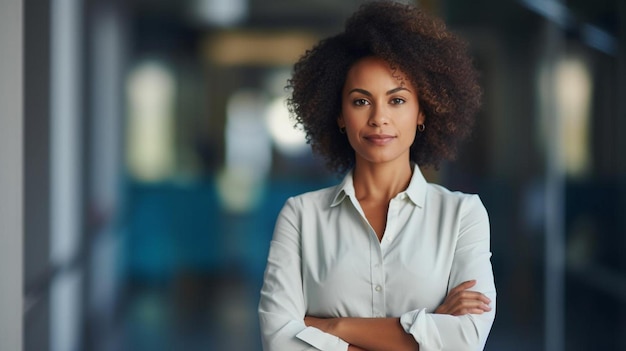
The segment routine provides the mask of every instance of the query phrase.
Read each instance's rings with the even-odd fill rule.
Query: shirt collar
[[[427,183],[418,165],[415,163],[413,174],[410,182],[405,192],[413,203],[422,209],[425,203],[427,187]]]
[[[354,198],[355,192],[353,182],[353,170],[350,170],[345,176],[343,180],[340,184],[336,186],[335,194],[331,203],[331,207],[334,207],[340,204],[344,200],[346,196],[353,196]]]
[[[414,165],[414,170],[409,184],[407,188],[404,192],[415,205],[421,208],[424,206],[426,194],[427,183],[418,165]],[[330,206],[334,207],[338,205],[348,196],[355,198],[355,192],[353,182],[353,169],[347,173],[342,182],[336,186],[336,191]]]

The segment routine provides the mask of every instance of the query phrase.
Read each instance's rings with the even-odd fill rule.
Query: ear
[[[345,128],[345,122],[344,122],[342,114],[340,114],[337,118],[337,124],[340,129],[343,128]]]
[[[421,109],[418,113],[417,124],[418,125],[424,124],[425,122],[425,116],[422,110]]]

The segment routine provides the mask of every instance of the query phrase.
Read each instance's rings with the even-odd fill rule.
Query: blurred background
[[[339,182],[311,152],[285,110],[286,84],[293,62],[318,40],[340,30],[346,18],[364,1],[358,0],[59,0],[51,1],[24,1],[24,325],[25,351],[261,350],[256,307],[275,217],[288,196]],[[422,0],[418,5],[446,20],[450,28],[467,39],[482,75],[484,102],[472,140],[464,146],[458,160],[426,173],[428,178],[452,189],[480,194],[491,216],[493,263],[498,294],[498,312],[486,350],[626,350],[626,138],[619,137],[626,128],[626,6],[622,0]]]

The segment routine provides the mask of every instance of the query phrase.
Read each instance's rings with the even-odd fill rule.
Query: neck
[[[357,199],[362,200],[381,200],[388,201],[407,188],[411,178],[413,170],[411,163],[407,162],[403,163],[399,166],[397,164],[383,164],[361,163],[357,162],[354,169],[353,176],[353,182]]]

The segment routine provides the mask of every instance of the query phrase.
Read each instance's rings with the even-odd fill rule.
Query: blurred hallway
[[[256,309],[275,217],[288,196],[334,184],[338,181],[311,152],[284,108],[285,87],[293,62],[319,39],[340,29],[345,19],[364,1],[262,0],[62,0],[54,1],[23,1],[23,212],[23,349],[27,351],[261,350]],[[626,6],[622,0],[479,0],[422,0],[420,6],[444,18],[449,26],[468,40],[483,79],[484,102],[475,133],[455,162],[444,164],[439,171],[427,170],[426,177],[451,189],[479,194],[490,214],[494,271],[498,293],[498,314],[485,350],[626,350],[626,153],[626,139],[619,135],[626,127]],[[8,67],[3,55],[0,68]]]

